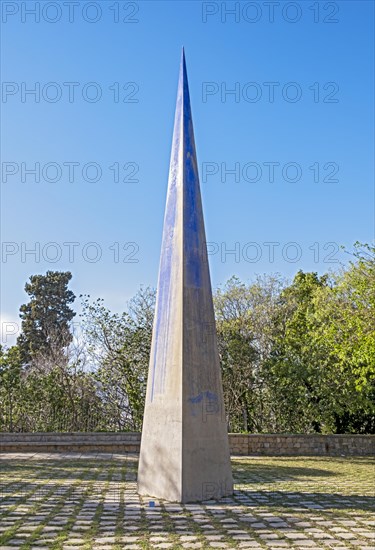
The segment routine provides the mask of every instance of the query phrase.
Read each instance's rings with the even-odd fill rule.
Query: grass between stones
[[[35,454],[31,456],[0,454],[0,550],[15,548],[33,550],[50,548],[56,550],[102,550],[170,548],[175,549],[210,548],[282,550],[286,548],[301,549],[372,550],[375,521],[374,513],[375,463],[368,458],[236,457],[232,460],[235,483],[235,494],[231,498],[194,504],[183,505],[155,500],[155,507],[149,507],[149,499],[141,497],[136,492],[137,457],[128,455]]]

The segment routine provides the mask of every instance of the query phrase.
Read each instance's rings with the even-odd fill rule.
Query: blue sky
[[[204,210],[213,286],[223,283],[234,273],[247,282],[256,274],[279,272],[290,278],[300,269],[324,272],[339,265],[331,260],[346,261],[338,246],[373,240],[373,91],[373,3],[369,1],[313,2],[275,2],[272,23],[267,2],[240,2],[160,1],[120,2],[103,0],[99,2],[2,2],[2,218],[1,311],[4,322],[17,320],[19,307],[25,300],[24,285],[30,275],[51,270],[71,270],[73,292],[104,298],[108,307],[119,312],[141,284],[156,286],[181,45],[186,51]],[[40,162],[40,181],[24,172]],[[39,85],[41,98],[24,92]],[[25,251],[40,246],[40,259]],[[26,10],[39,9],[39,21]],[[118,162],[120,182],[114,181]],[[274,170],[274,182],[270,181],[270,165]],[[236,16],[224,11],[236,9]]]

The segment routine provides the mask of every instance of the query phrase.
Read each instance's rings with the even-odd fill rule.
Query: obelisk
[[[227,429],[224,405],[207,251],[187,75],[184,52],[182,51],[174,126],[156,303],[138,473],[138,490],[140,494],[182,503],[216,499],[233,493],[233,487]]]

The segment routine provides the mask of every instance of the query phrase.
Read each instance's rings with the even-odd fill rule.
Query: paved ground
[[[368,550],[373,549],[375,518],[371,513],[373,503],[375,478],[374,463],[364,458],[233,458],[236,491],[233,497],[218,502],[210,501],[202,504],[180,505],[158,501],[152,503],[136,494],[136,457],[116,454],[0,454],[1,483],[0,488],[0,548],[84,550],[91,548],[101,550],[148,548],[246,548],[271,550],[298,549]]]

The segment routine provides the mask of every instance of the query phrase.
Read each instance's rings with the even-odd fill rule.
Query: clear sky
[[[27,300],[23,288],[30,275],[51,270],[71,270],[73,292],[104,298],[109,308],[120,312],[141,284],[156,286],[181,45],[185,47],[190,88],[213,286],[223,283],[234,273],[247,282],[256,274],[279,272],[291,278],[298,269],[326,272],[348,257],[338,247],[373,240],[373,162],[374,142],[373,83],[374,5],[372,1],[302,2],[99,1],[17,2],[2,0],[2,264],[1,311],[4,322],[17,320],[19,306]],[[26,251],[40,247],[39,257]],[[37,162],[37,174],[28,172]]]

